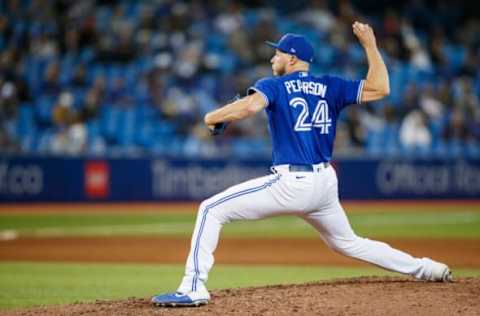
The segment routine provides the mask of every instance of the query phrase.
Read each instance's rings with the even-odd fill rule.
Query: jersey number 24
[[[319,100],[315,108],[314,112],[310,121],[309,120],[309,108],[307,103],[304,98],[296,97],[289,102],[290,106],[295,108],[299,106],[302,108],[300,114],[297,119],[294,129],[296,131],[311,131],[312,128],[319,128],[320,134],[328,134],[333,120],[329,117],[328,106],[327,102],[324,100]]]

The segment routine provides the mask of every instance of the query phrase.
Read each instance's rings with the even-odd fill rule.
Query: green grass
[[[5,262],[0,264],[0,309],[20,308],[37,305],[65,304],[76,302],[93,301],[97,299],[115,299],[131,297],[149,297],[153,294],[175,290],[183,272],[183,265],[110,264],[77,264]],[[395,275],[374,267],[357,268],[304,266],[255,266],[217,265],[212,271],[208,285],[210,289],[216,289],[266,285],[275,284],[300,283],[312,281],[367,275]],[[480,269],[455,269],[455,276],[480,276]]]
[[[59,214],[10,214],[0,214],[0,233],[7,231],[14,231],[22,235],[39,236],[94,235],[102,236],[115,235],[139,235],[148,234],[182,236],[189,237],[194,225],[195,215],[190,213],[144,213],[134,214],[116,213],[82,214],[77,213]],[[405,212],[381,212],[374,210],[370,213],[354,213],[349,215],[352,226],[359,235],[388,238],[480,238],[480,212],[475,210],[457,211],[444,211],[437,213],[431,211]],[[291,216],[282,216],[258,221],[238,222],[226,225],[222,236],[241,237],[314,237],[318,234],[301,219]]]
[[[30,263],[22,262],[0,262],[0,309],[26,307],[36,305],[62,304],[100,299],[114,299],[132,296],[148,297],[156,293],[174,290],[183,273],[183,265],[107,264]],[[195,215],[187,212],[129,213],[98,212],[92,213],[69,212],[64,214],[24,214],[12,213],[0,213],[0,237],[7,231],[29,236],[136,235],[148,234],[190,237],[194,225]],[[399,205],[385,213],[385,205],[374,206],[368,211],[348,215],[357,234],[370,237],[403,238],[480,238],[480,211],[477,206],[457,210],[454,205],[443,205],[440,213],[434,209],[415,205],[416,212],[402,212]],[[366,275],[385,275],[389,272],[370,266],[360,267],[288,266],[253,266],[219,265],[214,267],[208,284],[210,289],[215,289],[287,283],[300,283],[310,281]],[[295,217],[278,217],[257,221],[233,223],[225,226],[223,237],[316,237],[317,233],[302,220]],[[480,269],[454,269],[455,276],[480,276]]]

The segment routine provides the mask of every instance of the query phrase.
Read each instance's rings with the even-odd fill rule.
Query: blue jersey
[[[273,165],[288,164],[316,164],[322,162],[327,162],[331,160],[336,130],[336,123],[341,110],[346,106],[351,104],[360,103],[363,80],[353,81],[331,76],[316,77],[307,72],[296,72],[278,77],[269,77],[258,80],[253,87],[249,88],[248,94],[259,92],[267,101],[266,110],[268,117],[273,150]]]

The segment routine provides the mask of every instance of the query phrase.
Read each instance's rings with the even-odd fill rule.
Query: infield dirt
[[[113,236],[109,237],[51,237],[35,238],[23,237],[11,240],[0,241],[0,261],[45,261],[68,262],[163,263],[184,263],[187,256],[190,243],[189,238],[160,237],[156,236]],[[364,265],[366,264],[337,254],[330,250],[320,239],[300,238],[272,238],[268,239],[248,238],[222,238],[215,253],[216,263],[237,264],[311,264],[334,265]],[[480,267],[480,242],[475,239],[388,239],[384,241],[392,246],[405,251],[417,257],[427,256],[446,263],[452,266],[467,267]]]
[[[208,305],[196,308],[159,308],[151,306],[148,298],[131,298],[126,300],[108,301],[99,301],[92,303],[82,303],[60,306],[40,307],[27,310],[2,312],[0,315],[10,316],[27,315],[136,315],[220,315],[273,315],[277,316],[288,315],[423,315],[480,315],[480,278],[461,278],[452,283],[429,283],[403,278],[371,277],[373,278],[359,278],[295,285],[288,285],[224,290],[212,292],[212,300]]]

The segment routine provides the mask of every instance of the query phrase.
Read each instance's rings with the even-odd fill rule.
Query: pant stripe
[[[262,190],[270,186],[274,183],[278,181],[281,175],[279,175],[260,186],[248,189],[243,190],[239,192],[233,193],[229,195],[222,198],[221,199],[206,206],[203,212],[201,224],[199,230],[195,244],[194,253],[194,263],[195,273],[192,284],[192,291],[197,291],[197,281],[200,273],[198,263],[198,256],[200,240],[204,227],[209,209],[210,209],[225,202],[230,200],[244,195]]]

